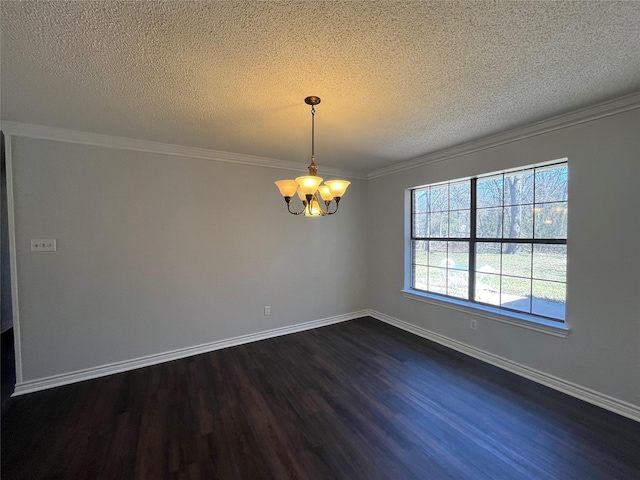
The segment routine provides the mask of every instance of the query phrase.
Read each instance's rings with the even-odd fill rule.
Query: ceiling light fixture
[[[314,130],[315,108],[322,100],[316,96],[309,96],[304,99],[306,104],[311,105],[312,125],[311,162],[308,167],[309,175],[298,177],[294,180],[280,180],[275,182],[286,202],[289,213],[296,215],[302,214],[309,217],[319,217],[333,214],[337,212],[340,200],[351,182],[344,180],[330,180],[321,185],[323,178],[317,176],[318,168],[315,163],[314,144]],[[302,202],[304,208],[299,211],[291,211],[291,199],[297,193]],[[335,208],[332,212],[330,206],[333,199],[335,203]],[[325,204],[323,209],[320,203],[320,196]]]

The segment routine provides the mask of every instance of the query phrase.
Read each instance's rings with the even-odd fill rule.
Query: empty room
[[[3,479],[639,479],[640,470],[640,1],[231,1],[2,1],[0,5],[2,387],[1,474]]]

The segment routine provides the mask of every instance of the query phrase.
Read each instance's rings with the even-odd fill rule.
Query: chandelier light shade
[[[323,179],[317,175],[318,168],[315,162],[314,142],[315,126],[315,106],[322,102],[318,96],[311,96],[304,99],[306,104],[311,105],[312,125],[311,163],[308,167],[309,175],[297,177],[293,180],[280,180],[275,182],[286,203],[289,213],[296,215],[303,215],[309,217],[319,217],[333,214],[337,212],[340,200],[351,182],[344,180],[328,180],[322,185]],[[291,210],[291,202],[296,193],[302,202],[302,210]],[[335,206],[331,207],[334,201]]]

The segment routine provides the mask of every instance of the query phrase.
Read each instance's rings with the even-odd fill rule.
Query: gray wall
[[[23,382],[258,332],[366,309],[366,181],[354,180],[337,215],[319,220],[291,216],[272,181],[296,175],[291,171],[16,137],[12,137],[18,283],[23,369]],[[57,253],[30,252],[31,238],[57,238]],[[271,316],[263,316],[264,305],[271,306]]]
[[[8,211],[6,181],[5,159],[3,150],[2,155],[2,163],[0,185],[0,270],[0,291],[1,332],[5,332],[13,326],[13,316],[11,292],[10,269],[9,237],[8,230]]]
[[[474,347],[629,403],[640,405],[640,223],[638,186],[640,182],[640,109],[634,110],[440,162],[369,180],[369,202],[377,208],[369,218],[369,306],[374,310]],[[569,159],[569,181],[567,322],[572,331],[565,340],[483,318],[478,320],[478,331],[470,331],[468,314],[402,297],[404,241],[404,190],[410,187],[558,159],[565,157]]]
[[[290,171],[17,137],[12,137],[16,233],[23,381],[34,380],[357,311],[369,308],[520,364],[635,405],[640,405],[640,222],[638,195],[640,180],[640,109],[626,112],[444,161],[365,181],[354,180],[338,215],[320,220],[290,216],[272,181],[293,176]],[[573,331],[564,339],[481,318],[476,333],[470,330],[467,314],[402,297],[404,258],[404,190],[410,187],[566,157],[570,160],[569,198],[567,322]],[[30,253],[30,238],[57,238],[57,253]],[[272,316],[263,316],[263,305],[271,305]]]

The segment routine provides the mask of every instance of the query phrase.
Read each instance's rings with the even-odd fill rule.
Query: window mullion
[[[470,226],[469,249],[469,258],[468,263],[469,267],[468,278],[468,297],[469,301],[475,301],[475,281],[476,259],[476,225],[477,217],[476,213],[477,201],[477,178],[472,178],[470,187]]]

